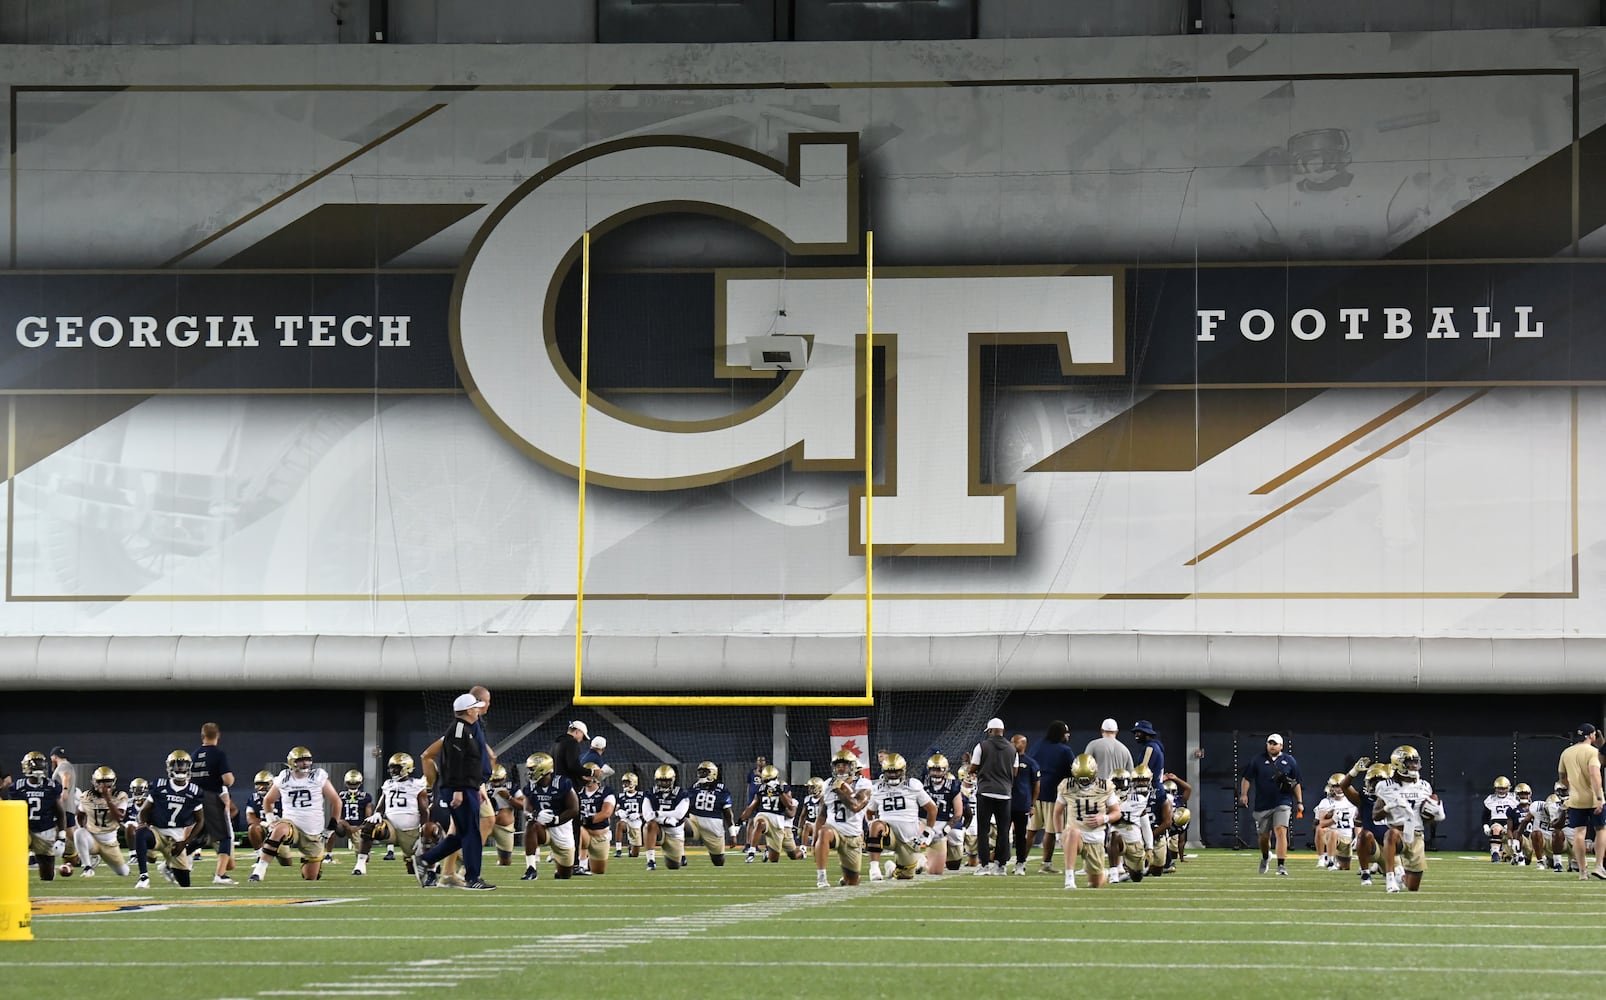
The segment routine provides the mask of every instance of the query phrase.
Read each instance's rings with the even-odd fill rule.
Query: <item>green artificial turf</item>
[[[732,998],[824,993],[836,997],[1150,997],[1527,997],[1588,995],[1600,977],[1606,946],[1596,928],[1606,901],[1606,882],[1492,864],[1477,855],[1432,854],[1422,893],[1393,895],[1360,885],[1357,874],[1320,871],[1309,854],[1294,857],[1289,878],[1256,875],[1258,856],[1252,852],[1206,851],[1170,876],[1097,890],[1065,891],[1057,874],[1005,877],[949,876],[816,891],[812,861],[744,865],[739,853],[721,870],[699,856],[689,870],[645,872],[643,860],[615,859],[607,876],[521,883],[518,868],[486,868],[498,891],[420,890],[398,862],[372,861],[368,877],[351,877],[347,850],[320,882],[304,883],[293,869],[273,869],[266,884],[213,887],[209,856],[197,866],[209,883],[186,891],[164,883],[136,895],[129,880],[106,875],[32,883],[36,909],[32,943],[0,943],[0,979],[8,996],[31,997],[89,989],[98,1000],[217,1000],[241,998],[460,996],[477,1000],[559,997]],[[130,905],[145,909],[83,914],[59,912]],[[282,905],[304,899],[331,900],[323,905]]]

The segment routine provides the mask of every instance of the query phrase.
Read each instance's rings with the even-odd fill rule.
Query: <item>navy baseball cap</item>
[[[1150,735],[1157,735],[1157,732],[1148,720],[1139,720],[1133,724],[1132,732]]]
[[[65,758],[68,756],[66,749],[59,745],[52,748],[49,755]]]
[[[1585,722],[1579,725],[1575,731],[1575,737],[1583,737],[1593,735],[1597,730],[1593,724]],[[53,751],[53,753],[60,753],[60,751]]]

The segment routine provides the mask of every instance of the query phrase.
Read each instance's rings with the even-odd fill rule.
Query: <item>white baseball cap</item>
[[[1101,732],[1118,732],[1119,728],[1115,719],[1111,718],[1105,718],[1101,724]]]
[[[577,720],[570,723],[569,728],[570,731],[577,730],[584,736],[589,736],[586,724],[582,721]]]
[[[599,736],[592,739],[590,744],[592,748],[600,750],[605,749],[607,745],[606,737]]]
[[[1282,745],[1284,741],[1280,734],[1274,733],[1267,736],[1267,744],[1275,743],[1279,745]]]
[[[1005,728],[1003,721],[999,718],[995,717],[988,721],[985,728],[989,730],[995,729],[1002,730]]]
[[[460,695],[454,700],[453,707],[454,714],[472,709],[485,707],[485,703],[477,698],[472,693],[465,693]]]

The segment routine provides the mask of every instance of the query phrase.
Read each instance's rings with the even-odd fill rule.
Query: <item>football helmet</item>
[[[361,771],[354,769],[349,769],[344,776],[344,781],[345,787],[349,790],[356,790],[361,788],[364,776]]]
[[[1145,764],[1140,763],[1132,770],[1132,780],[1134,788],[1141,792],[1152,792],[1153,784],[1153,771]]]
[[[1396,777],[1403,781],[1415,781],[1420,777],[1421,769],[1421,759],[1416,749],[1409,745],[1403,745],[1394,749],[1390,758],[1391,766]]]
[[[114,770],[108,766],[100,766],[92,773],[92,784],[100,791],[107,791],[116,786],[117,776]],[[103,789],[102,785],[110,787]]]
[[[946,778],[949,767],[949,760],[943,755],[939,753],[930,756],[926,763],[928,783],[933,784],[941,784]]]
[[[377,823],[373,824],[372,829],[369,836],[374,840],[381,841],[387,841],[393,838],[394,832],[392,827],[388,820],[381,818]]]
[[[860,767],[857,756],[851,751],[844,747],[833,754],[831,760],[832,773],[834,777],[841,778],[851,777],[859,771]]]
[[[966,789],[974,789],[977,780],[973,770],[969,764],[962,764],[958,772],[962,787]]]
[[[905,781],[907,765],[905,758],[900,753],[892,752],[885,755],[881,777],[883,783],[891,785],[900,785]]]
[[[593,762],[588,762],[581,765],[581,781],[583,785],[589,785],[593,783],[600,783],[601,777],[601,766]]]
[[[147,780],[136,776],[130,783],[129,788],[129,794],[135,803],[141,804],[149,797],[149,784]]]
[[[554,763],[552,757],[545,753],[537,753],[529,756],[526,761],[525,766],[532,784],[538,782],[552,774],[554,769]]]
[[[489,784],[495,787],[505,786],[508,782],[508,775],[505,766],[497,764],[492,770]]]
[[[45,755],[37,751],[32,751],[23,756],[21,763],[21,771],[24,777],[31,783],[36,785],[43,784],[49,773],[49,764]]]
[[[254,775],[253,784],[257,791],[265,794],[272,784],[274,775],[266,770],[261,770]]]
[[[1570,790],[1565,784],[1558,780],[1553,787],[1553,795],[1564,802],[1570,797]]]
[[[1391,778],[1393,773],[1390,765],[1381,763],[1375,763],[1367,770],[1363,781],[1363,788],[1366,794],[1374,795],[1378,784]]]
[[[711,784],[718,781],[719,773],[718,766],[711,761],[706,760],[699,763],[696,770],[698,784]]]
[[[1166,793],[1174,797],[1180,797],[1180,787],[1174,779],[1166,779],[1163,784],[1163,788]]]
[[[1340,790],[1341,784],[1345,776],[1342,772],[1333,772],[1328,779],[1326,789],[1329,796],[1342,794]]]
[[[1518,801],[1522,803],[1527,803],[1531,801],[1532,795],[1531,787],[1526,782],[1516,784],[1514,789],[1514,793]]]
[[[310,773],[313,761],[312,751],[304,746],[295,746],[287,753],[286,762],[289,769],[298,776],[304,776]]]
[[[193,762],[189,753],[180,749],[172,752],[167,756],[165,764],[166,773],[172,782],[181,786],[189,781]]]
[[[811,777],[807,783],[807,789],[809,794],[818,798],[823,796],[825,789],[825,782],[823,778],[817,777]]]
[[[411,775],[414,769],[414,761],[409,754],[399,752],[390,756],[387,762],[387,772],[391,778],[400,780]]]
[[[778,768],[773,765],[766,765],[760,770],[759,777],[761,785],[765,787],[772,788],[779,786],[781,777]]]
[[[1512,784],[1508,777],[1501,776],[1496,778],[1493,783],[1493,791],[1496,796],[1501,795],[1510,791],[1512,787]]]
[[[1181,829],[1187,827],[1191,821],[1191,811],[1186,807],[1179,807],[1172,812],[1172,826],[1176,829]]]
[[[1133,782],[1132,772],[1123,768],[1118,768],[1111,773],[1111,784],[1115,790],[1123,793],[1131,790]]]
[[[1098,767],[1097,760],[1091,754],[1081,753],[1074,758],[1071,771],[1071,780],[1077,787],[1085,790],[1091,788],[1098,779]]]
[[[625,793],[634,793],[638,790],[639,781],[638,776],[633,773],[627,773],[620,779],[621,787]]]
[[[654,785],[656,789],[663,791],[671,790],[674,786],[677,778],[675,768],[667,764],[659,766],[654,773]]]

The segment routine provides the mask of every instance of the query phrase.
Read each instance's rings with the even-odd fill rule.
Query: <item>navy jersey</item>
[[[599,785],[596,789],[589,791],[582,790],[578,793],[580,817],[587,828],[595,830],[607,829],[607,820],[595,820],[594,817],[603,810],[608,801],[614,798],[612,791],[605,786]]]
[[[809,795],[804,798],[800,812],[804,822],[812,825],[817,822],[823,807],[823,801],[819,796]]]
[[[57,808],[63,789],[61,784],[52,780],[36,786],[24,781],[13,786],[6,794],[8,798],[24,802],[27,806],[27,824],[30,832],[43,832],[54,828],[57,823]]]
[[[710,818],[723,818],[724,811],[732,806],[732,800],[728,789],[723,782],[717,782],[711,786],[699,785],[694,787],[690,794],[690,811],[692,815]]]
[[[765,785],[758,788],[754,798],[757,802],[756,812],[786,816],[786,802],[783,797],[784,788],[778,785],[772,786]]]
[[[683,819],[675,819],[674,816],[678,809],[684,817],[684,810],[680,810],[681,803],[689,803],[689,795],[685,789],[677,785],[667,790],[655,788],[652,794],[653,809],[660,825],[666,827],[677,827],[682,825]]]
[[[247,814],[256,816],[259,822],[268,822],[270,815],[264,804],[265,793],[253,791],[246,808]]]
[[[173,785],[168,778],[162,777],[152,783],[150,797],[152,808],[150,826],[165,829],[182,829],[191,825],[195,820],[197,810],[201,808],[202,794],[198,786],[192,781],[180,786]]]
[[[373,801],[372,796],[363,789],[346,789],[339,792],[340,808],[340,816],[347,823],[353,825],[361,823],[364,819]]]
[[[549,783],[544,787],[538,784],[527,785],[523,790],[526,810],[533,816],[547,809],[555,815],[561,815],[565,808],[568,794],[575,790],[571,781],[564,776],[553,774]]]
[[[629,822],[634,823],[641,822],[643,815],[643,805],[646,799],[645,795],[638,790],[634,792],[621,792],[616,797],[616,815]]]
[[[191,781],[204,791],[221,794],[224,788],[222,776],[231,771],[226,754],[219,746],[203,746],[192,752]]]
[[[952,801],[959,791],[959,782],[951,775],[947,775],[942,783],[928,786],[927,792],[935,802],[937,809],[936,820],[940,822],[955,823],[952,807]]]

